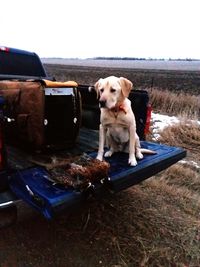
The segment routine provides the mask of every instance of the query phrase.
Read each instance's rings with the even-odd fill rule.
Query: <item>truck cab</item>
[[[16,78],[16,76],[25,76],[33,78],[34,77],[39,77],[43,78],[47,76],[46,72],[42,64],[40,59],[36,53],[22,50],[13,48],[4,47],[0,46],[0,79],[5,79],[6,77],[12,79]]]

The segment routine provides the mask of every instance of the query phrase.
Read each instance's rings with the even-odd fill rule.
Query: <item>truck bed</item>
[[[38,210],[47,218],[51,218],[57,213],[64,209],[73,207],[77,204],[81,204],[86,196],[85,192],[80,192],[71,188],[67,189],[53,184],[48,177],[48,171],[42,166],[51,162],[52,158],[64,159],[79,155],[83,153],[87,153],[91,156],[95,158],[98,146],[98,131],[85,129],[83,128],[80,132],[79,140],[77,142],[76,146],[70,149],[49,154],[27,154],[17,149],[9,148],[8,151],[10,160],[9,163],[13,170],[13,174],[11,174],[10,185],[11,190],[0,194],[0,202],[16,201],[18,199],[22,199]],[[186,151],[181,148],[173,147],[145,141],[141,141],[141,146],[152,150],[156,151],[156,155],[144,155],[143,159],[138,161],[138,165],[134,167],[128,166],[128,155],[124,153],[117,153],[107,160],[110,164],[109,177],[105,177],[104,181],[92,185],[92,193],[102,195],[106,191],[118,192],[136,184],[167,168],[186,156]]]
[[[19,148],[11,146],[8,146],[7,150],[8,156],[8,164],[11,169],[16,170],[28,168],[35,166],[37,161],[37,165],[41,165],[42,166],[49,163],[54,159],[64,159],[74,157],[83,153],[90,153],[98,149],[98,131],[96,130],[89,129],[85,128],[81,128],[80,131],[79,136],[76,143],[73,147],[63,150],[52,151],[48,151],[41,153],[40,151],[32,153],[29,152],[31,151],[26,151],[22,150]]]

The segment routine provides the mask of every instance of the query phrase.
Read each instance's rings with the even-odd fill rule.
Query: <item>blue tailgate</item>
[[[79,204],[83,201],[83,196],[81,193],[71,189],[66,189],[62,186],[54,183],[49,180],[49,175],[47,171],[43,168],[39,167],[31,168],[25,170],[19,171],[12,175],[10,182],[10,188],[17,196],[42,213],[47,219],[51,219],[56,213],[60,212],[64,209],[73,207]]]
[[[134,185],[139,183],[144,180],[156,174],[170,166],[180,160],[186,156],[186,151],[181,148],[169,146],[149,142],[141,141],[141,147],[156,151],[156,155],[149,155],[145,154],[143,159],[139,161],[137,166],[131,167],[127,165],[128,159],[128,154],[117,153],[112,156],[112,158],[108,159],[111,166],[110,171],[110,178],[109,185],[112,190],[116,192],[120,191]]]
[[[85,199],[85,192],[81,192],[70,188],[65,188],[61,185],[55,184],[50,180],[49,174],[43,167],[34,167],[28,169],[19,171],[13,174],[10,180],[10,185],[11,189],[16,195],[41,212],[46,218],[50,219],[57,213],[64,209],[74,208],[77,205],[82,203]],[[93,190],[101,193],[108,189],[117,192],[139,183],[144,180],[154,175],[170,166],[186,156],[186,151],[180,148],[142,141],[141,143],[142,147],[156,151],[156,155],[145,155],[143,159],[139,161],[137,166],[133,167],[128,166],[128,154],[117,153],[107,160],[110,164],[109,179],[105,179],[104,183],[93,184]],[[97,152],[90,153],[90,156],[95,157]]]

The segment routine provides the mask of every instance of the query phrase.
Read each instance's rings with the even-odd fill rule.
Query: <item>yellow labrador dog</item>
[[[103,160],[103,156],[107,157],[111,157],[113,153],[118,152],[124,152],[129,153],[129,157],[128,162],[131,166],[136,166],[137,162],[136,158],[140,159],[144,158],[142,152],[147,153],[146,149],[141,149],[140,144],[139,138],[136,132],[136,126],[135,117],[132,110],[131,105],[131,101],[127,98],[133,86],[132,82],[125,78],[121,77],[110,76],[106,78],[98,80],[95,84],[95,89],[99,98],[99,103],[101,111],[99,134],[99,147],[98,151],[97,158],[102,161]],[[109,149],[104,156],[104,151],[105,141]]]

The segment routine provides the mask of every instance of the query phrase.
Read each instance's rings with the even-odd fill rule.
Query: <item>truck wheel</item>
[[[17,220],[17,207],[14,205],[12,206],[0,209],[0,229],[6,227],[13,225]]]

